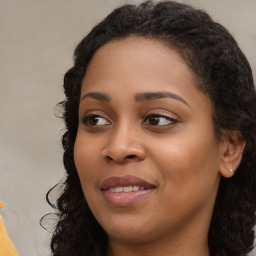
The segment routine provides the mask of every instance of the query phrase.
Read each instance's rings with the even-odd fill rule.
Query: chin
[[[111,232],[107,233],[109,238],[109,239],[121,242],[133,244],[139,244],[149,242],[153,239],[150,234],[148,234],[145,232],[138,231],[140,230],[130,232],[130,230],[125,230],[123,231],[115,232]]]
[[[135,244],[138,243],[146,242],[152,239],[151,234],[157,232],[149,231],[151,230],[145,228],[145,224],[140,223],[139,225],[138,223],[138,219],[135,223],[132,221],[124,223],[108,221],[108,225],[103,225],[104,229],[109,237],[109,238],[117,241],[121,241]]]

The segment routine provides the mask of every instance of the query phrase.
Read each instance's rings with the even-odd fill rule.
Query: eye
[[[99,115],[93,114],[88,114],[83,117],[82,121],[85,125],[92,126],[104,126],[112,124],[105,118]]]
[[[144,125],[159,126],[166,126],[177,123],[177,120],[174,119],[170,117],[164,115],[156,114],[151,114],[147,116],[146,117],[143,122]]]

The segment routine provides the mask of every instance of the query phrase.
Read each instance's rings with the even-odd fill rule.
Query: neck
[[[109,246],[107,256],[156,256],[154,255],[163,256],[210,256],[208,245],[207,236],[203,240],[201,236],[196,237],[194,233],[193,235],[188,237],[187,235],[182,238],[177,238],[170,239],[170,237],[166,237],[158,241],[152,241],[145,243],[139,243],[141,244],[118,241],[114,240],[110,238],[109,241]]]

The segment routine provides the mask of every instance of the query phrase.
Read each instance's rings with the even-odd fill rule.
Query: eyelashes
[[[143,123],[144,125],[157,126],[168,126],[177,123],[177,120],[174,119],[168,116],[159,114],[150,114],[145,116]]]
[[[145,115],[143,119],[142,124],[143,126],[156,128],[159,127],[163,128],[164,127],[168,127],[177,123],[178,121],[175,119],[169,116],[161,114],[155,113],[150,113],[152,114]],[[104,127],[112,125],[112,123],[109,119],[98,114],[88,113],[90,114],[85,114],[82,119],[83,124],[91,128],[104,128]]]
[[[111,122],[109,121],[105,118],[97,114],[87,114],[86,116],[85,114],[82,120],[82,121],[85,125],[93,127],[94,126],[102,126],[111,125]]]

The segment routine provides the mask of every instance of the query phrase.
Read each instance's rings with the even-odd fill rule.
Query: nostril
[[[139,157],[136,155],[129,155],[123,156],[125,157],[119,156],[113,157],[109,155],[106,155],[105,158],[106,161],[110,163],[111,162],[125,162],[131,160],[137,159]]]
[[[128,155],[127,158],[132,159],[136,157],[135,155]]]

